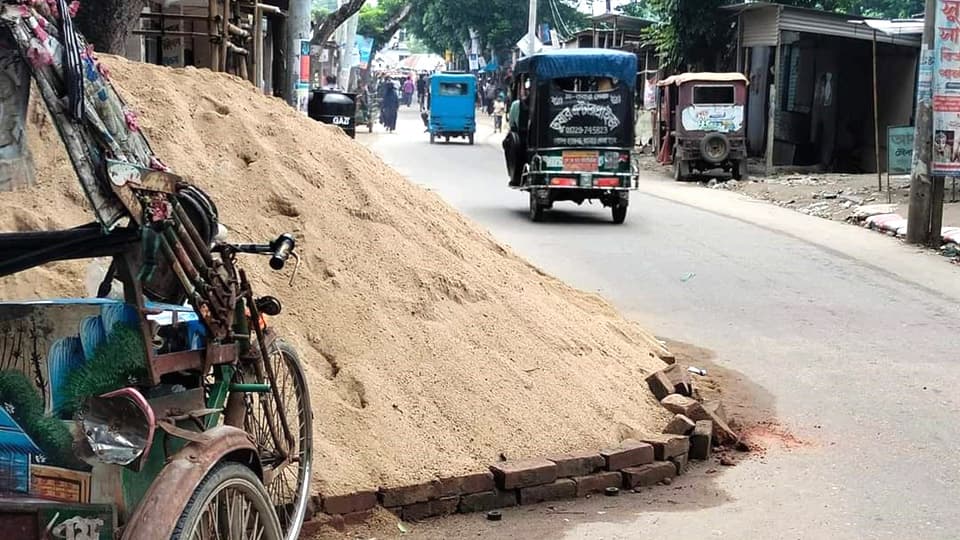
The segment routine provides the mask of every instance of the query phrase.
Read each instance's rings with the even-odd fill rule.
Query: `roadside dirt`
[[[244,80],[203,70],[162,68],[107,58],[116,85],[138,114],[157,154],[176,171],[211,193],[234,242],[261,242],[291,230],[296,235],[304,263],[292,288],[287,285],[289,274],[270,273],[264,260],[245,260],[256,290],[280,297],[285,311],[275,322],[300,351],[310,381],[314,415],[314,491],[330,494],[425,481],[436,476],[483,470],[501,455],[517,458],[608,446],[623,439],[660,431],[668,417],[643,384],[644,376],[662,366],[645,344],[645,333],[597,296],[572,289],[511,253],[434,195],[410,183],[338,129],[313,122],[276,99],[262,96]],[[32,151],[38,162],[38,186],[24,193],[5,193],[0,201],[0,230],[63,229],[92,219],[52,124],[37,113],[28,128]],[[0,299],[84,295],[84,263],[55,264],[0,281]]]

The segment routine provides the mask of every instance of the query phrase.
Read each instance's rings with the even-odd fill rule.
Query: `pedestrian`
[[[402,88],[403,100],[404,105],[408,107],[412,106],[412,97],[415,90],[415,86],[412,79],[412,75],[404,81]]]
[[[494,105],[497,95],[496,87],[492,82],[488,81],[485,86],[486,100],[486,111],[488,115],[494,115]]]
[[[338,90],[337,79],[334,75],[327,75],[325,78],[325,83],[322,88],[324,90]]]
[[[425,74],[420,74],[417,81],[416,86],[416,90],[418,99],[418,103],[421,109],[424,107],[427,83]]]
[[[396,130],[397,115],[400,104],[394,82],[389,81],[385,83],[383,95],[381,97],[382,103],[381,108],[381,112],[383,124],[388,132],[392,132]]]
[[[493,108],[494,128],[494,132],[498,133],[502,132],[502,122],[506,111],[506,107],[503,96],[502,94],[495,97]]]

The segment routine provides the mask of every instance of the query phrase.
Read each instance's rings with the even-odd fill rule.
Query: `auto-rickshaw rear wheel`
[[[475,134],[471,133],[468,136],[468,141],[470,145],[473,145],[474,143],[474,135]]]
[[[430,142],[430,144],[434,144],[435,142],[435,135],[432,131],[429,136]]]
[[[264,486],[250,468],[240,463],[224,462],[214,467],[197,487],[190,498],[172,535],[172,540],[231,540],[239,538],[259,538],[263,540],[283,540],[282,534],[276,513]]]
[[[530,189],[529,194],[529,216],[532,222],[540,222],[543,220],[544,208],[534,191]]]
[[[625,220],[626,215],[628,206],[624,204],[618,204],[611,207],[612,213],[612,219],[614,224],[622,224]]]

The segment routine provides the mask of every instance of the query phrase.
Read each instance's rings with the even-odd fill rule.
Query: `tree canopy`
[[[431,50],[441,54],[446,50],[461,51],[471,38],[471,30],[479,41],[481,50],[501,53],[510,49],[527,33],[528,3],[515,0],[410,0],[413,4],[413,10],[406,26]],[[567,35],[583,27],[586,15],[576,10],[576,0],[538,0],[538,21],[547,23],[562,34]]]
[[[738,3],[740,0],[638,0],[621,8],[624,13],[653,20],[657,22],[648,32],[648,36],[657,48],[664,68],[671,69],[712,69],[733,45],[733,20],[718,22],[718,17],[704,17],[703,13],[716,13],[717,8],[723,5]],[[780,4],[824,10],[868,17],[905,18],[924,12],[924,0],[781,0]]]

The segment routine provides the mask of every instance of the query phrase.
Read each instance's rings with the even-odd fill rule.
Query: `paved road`
[[[689,538],[957,538],[960,530],[960,467],[953,453],[960,438],[960,369],[958,363],[960,348],[960,271],[935,256],[917,252],[881,235],[795,213],[729,193],[675,184],[648,173],[633,197],[625,225],[612,226],[607,208],[560,203],[545,224],[528,222],[524,195],[508,190],[497,136],[482,132],[477,145],[429,145],[416,116],[403,111],[399,131],[392,135],[361,135],[361,140],[413,181],[429,188],[537,265],[580,288],[601,292],[624,312],[660,335],[714,351],[715,362],[743,378],[761,405],[770,407],[782,424],[805,444],[771,447],[766,456],[709,475],[703,466],[673,485],[642,494],[507,511],[501,523],[488,523],[480,516],[458,516],[413,526],[416,537],[662,538],[680,534]]]

